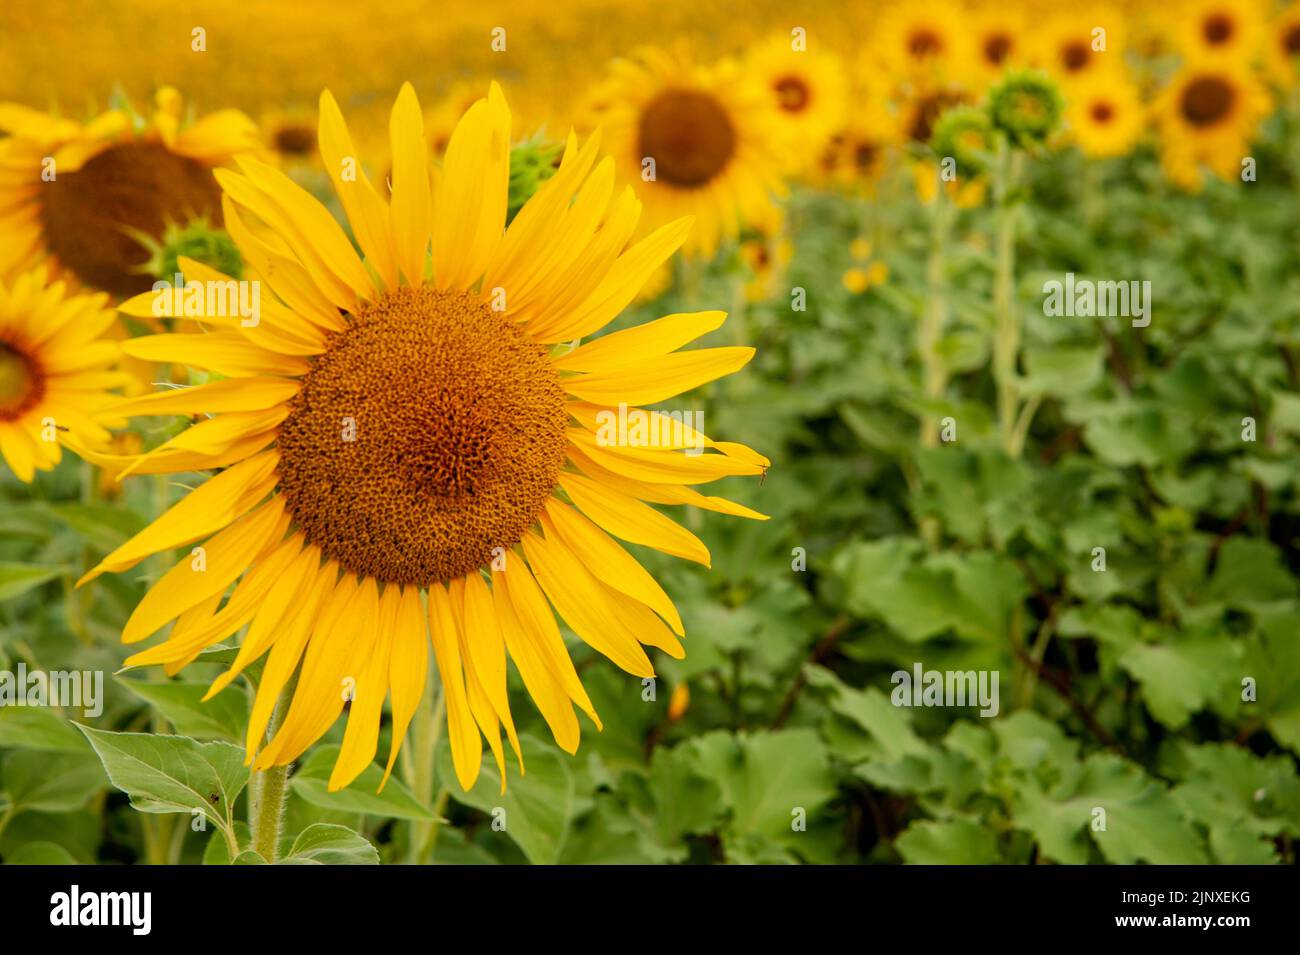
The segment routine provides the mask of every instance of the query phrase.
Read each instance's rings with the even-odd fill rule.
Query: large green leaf
[[[304,800],[323,809],[405,819],[432,821],[438,818],[430,809],[420,805],[407,787],[395,774],[390,776],[382,791],[383,769],[373,762],[348,786],[334,792],[328,791],[328,782],[341,747],[335,743],[315,748],[291,779],[292,790]]]
[[[138,733],[123,733],[98,730],[77,724],[99,756],[112,784],[128,794],[134,807],[143,812],[157,813],[201,811],[219,825],[226,825],[235,801],[249,779],[242,748],[222,741],[202,742],[186,737]]]

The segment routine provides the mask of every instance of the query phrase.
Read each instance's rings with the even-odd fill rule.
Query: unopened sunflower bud
[[[1061,121],[1064,105],[1062,96],[1057,86],[1046,74],[1039,71],[1020,70],[1007,73],[1000,82],[991,89],[988,95],[988,110],[994,127],[1006,133],[1012,141],[1025,146],[1044,142],[1058,127]]]
[[[687,684],[683,682],[676,685],[671,694],[668,706],[668,718],[672,723],[680,720],[689,707],[690,695]]]
[[[558,144],[543,142],[535,138],[512,146],[510,157],[507,223],[512,220],[519,210],[537,191],[543,183],[553,175],[561,154],[561,148]]]
[[[182,271],[179,265],[179,258],[186,257],[207,265],[227,276],[238,280],[242,278],[242,257],[230,236],[222,229],[212,225],[203,217],[182,226],[168,224],[160,241],[133,229],[131,234],[149,250],[150,258],[140,267],[140,271],[155,278],[168,280]]]

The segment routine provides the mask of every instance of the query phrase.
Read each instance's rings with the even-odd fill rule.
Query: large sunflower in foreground
[[[1161,160],[1166,173],[1172,181],[1188,189],[1200,188],[1203,168],[1222,178],[1238,179],[1258,123],[1270,110],[1270,98],[1267,91],[1251,72],[1226,65],[1202,63],[1188,65],[1178,73],[1158,96],[1155,107],[1161,134]]]
[[[170,87],[158,91],[154,110],[148,119],[136,117],[125,107],[104,112],[86,125],[10,103],[0,104],[0,130],[9,134],[0,140],[0,274],[27,269],[47,260],[61,277],[68,273],[82,284],[123,297],[149,289],[154,279],[142,270],[151,253],[140,237],[159,240],[168,225],[204,218],[216,225],[220,222],[220,192],[210,170],[238,153],[259,148],[257,127],[243,112],[220,110],[191,123],[183,123],[181,95]]]
[[[615,61],[609,77],[596,87],[581,111],[583,125],[602,128],[609,152],[617,159],[619,179],[636,185],[638,195],[645,203],[645,226],[652,229],[690,214],[696,221],[684,248],[685,255],[710,258],[723,240],[735,238],[744,226],[771,222],[776,212],[773,197],[781,191],[780,174],[789,165],[767,90],[735,61],[727,59],[708,67],[692,65],[681,51],[648,49],[631,58]]]
[[[125,375],[110,369],[119,354],[117,345],[100,338],[116,320],[104,294],[69,294],[65,282],[49,283],[47,270],[39,268],[6,282],[0,277],[0,453],[19,479],[30,483],[36,470],[50,470],[61,460],[61,442],[94,445],[108,441],[110,434],[105,426],[124,423],[115,415],[104,416],[110,401],[109,389],[122,385]]]
[[[502,730],[520,753],[506,694],[506,660],[510,658],[560,746],[573,753],[580,738],[574,703],[600,725],[561,639],[555,612],[589,645],[640,678],[655,672],[642,644],[681,656],[682,621],[665,593],[615,537],[708,565],[705,544],[649,504],[686,504],[756,519],[763,515],[692,487],[728,475],[761,475],[769,462],[744,446],[714,442],[691,429],[644,428],[641,447],[609,437],[603,410],[654,404],[743,367],[754,351],[741,347],[677,350],[723,323],[722,312],[678,314],[562,349],[606,326],[685,239],[690,221],[671,222],[631,245],[641,209],[630,188],[614,192],[614,161],[598,158],[599,138],[570,139],[561,166],[505,228],[511,115],[497,86],[469,109],[450,139],[444,163],[432,180],[419,103],[408,83],[392,108],[392,201],[386,201],[362,172],[335,99],[322,94],[318,144],[365,261],[324,207],[279,172],[251,158],[239,161],[240,172],[220,171],[227,226],[248,264],[277,296],[263,295],[259,325],[207,313],[213,332],[136,338],[125,347],[138,355],[197,366],[226,378],[123,403],[129,414],[215,414],[130,464],[136,473],[224,468],[86,575],[125,570],[149,555],[205,539],[206,571],[197,574],[188,555],[153,586],[124,626],[123,641],[140,642],[176,619],[167,640],[128,659],[128,665],[162,664],[174,673],[212,644],[248,625],[238,656],[213,693],[267,653],[248,730],[248,757],[258,769],[293,761],[331,726],[344,706],[339,687],[351,676],[356,688],[331,789],[348,784],[374,759],[385,695],[391,693],[394,728],[389,770],[422,692],[430,637],[444,688],[452,756],[459,781],[468,789],[478,776],[484,739],[503,768]],[[298,669],[296,688],[279,732],[261,746],[277,698]],[[186,278],[203,283],[226,278],[186,259]],[[128,313],[153,310],[155,296],[147,292],[122,306]]]

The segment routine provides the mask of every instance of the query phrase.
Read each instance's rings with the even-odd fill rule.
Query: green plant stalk
[[[999,144],[994,173],[994,192],[997,209],[997,227],[994,299],[995,323],[993,342],[993,372],[996,386],[999,429],[1005,450],[1011,455],[1015,447],[1014,439],[1019,398],[1016,366],[1021,337],[1021,317],[1015,303],[1015,247],[1018,209],[1014,202],[1014,193],[1020,178],[1024,154],[1003,139]]]
[[[250,776],[249,790],[250,808],[251,848],[271,864],[277,860],[285,805],[288,792],[288,780],[290,768],[288,764],[281,766],[272,766],[263,771],[253,771]],[[282,724],[289,708],[297,681],[296,673],[285,685],[274,709],[265,739],[272,739]]]
[[[948,321],[949,307],[946,284],[946,250],[950,240],[955,207],[948,201],[945,190],[941,186],[934,203],[931,220],[931,238],[926,270],[927,295],[918,332],[918,349],[922,367],[922,384],[924,397],[937,400],[942,398],[948,382],[948,369],[939,351],[938,346]],[[923,447],[937,447],[939,439],[938,423],[928,411],[922,415],[920,427],[920,442]]]
[[[407,764],[407,782],[420,805],[430,808],[434,801],[435,769],[435,757],[444,718],[445,700],[434,661],[430,658],[425,691],[411,723],[410,734],[410,758]],[[408,864],[421,864],[433,848],[437,821],[412,821],[407,854]]]

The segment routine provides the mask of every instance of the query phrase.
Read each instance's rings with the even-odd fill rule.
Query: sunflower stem
[[[422,696],[411,724],[411,756],[408,782],[417,801],[424,807],[431,807],[434,801],[435,759],[444,713],[444,700],[434,660],[430,659],[425,692]],[[437,825],[436,821],[416,821],[412,823],[407,855],[408,864],[422,864],[433,847],[433,836]]]
[[[251,848],[269,863],[277,861],[285,806],[288,790],[289,764],[279,766],[272,766],[262,771],[253,770],[249,786],[251,810],[250,824],[252,840]],[[297,681],[296,675],[286,683],[275,706],[265,739],[273,739],[283,722],[291,701]]]
[[[1018,200],[1014,193],[1017,187],[1023,154],[1003,137],[999,143],[994,175],[994,192],[997,209],[997,234],[994,300],[995,322],[993,345],[993,371],[996,384],[999,427],[1005,451],[1012,454],[1015,443],[1016,412],[1019,400],[1016,367],[1021,335],[1021,319],[1015,301],[1015,248],[1018,207]]]

